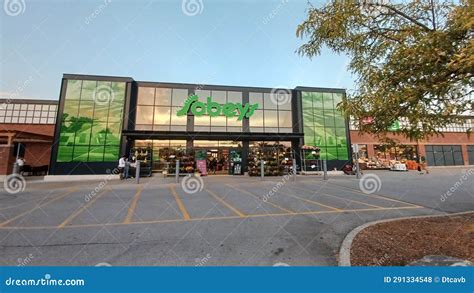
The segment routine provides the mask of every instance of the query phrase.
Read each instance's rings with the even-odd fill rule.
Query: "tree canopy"
[[[459,115],[472,114],[473,106],[472,94],[473,90],[474,58],[474,0],[464,0],[453,2],[430,0],[423,0],[391,2],[387,0],[377,0],[353,1],[329,1],[322,7],[309,6],[307,18],[297,29],[297,36],[303,38],[305,42],[298,50],[301,55],[312,57],[319,55],[324,45],[337,53],[349,55],[350,60],[349,69],[357,78],[355,91],[348,94],[348,98],[338,106],[348,115],[360,120],[369,117],[372,123],[360,124],[361,131],[384,136],[395,122],[401,120],[405,122],[397,132],[413,139],[417,139],[438,133],[440,128],[452,123],[458,123],[464,120]]]

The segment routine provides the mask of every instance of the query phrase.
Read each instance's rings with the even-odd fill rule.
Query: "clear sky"
[[[242,0],[185,0],[167,1],[83,0],[79,1],[49,0],[2,0],[0,27],[1,56],[0,97],[58,99],[62,73],[123,76],[131,77],[135,80],[245,86],[278,87],[290,87],[301,86],[353,88],[353,79],[347,71],[347,58],[324,50],[322,55],[312,60],[294,53],[304,41],[295,37],[296,26],[306,18],[307,0],[246,1]],[[323,0],[311,0],[312,5],[321,5]]]

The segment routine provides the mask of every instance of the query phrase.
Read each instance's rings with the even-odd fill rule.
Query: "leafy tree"
[[[357,78],[357,88],[339,106],[345,113],[358,119],[373,117],[373,123],[360,125],[361,131],[384,136],[395,121],[402,119],[402,129],[395,131],[414,139],[421,138],[438,133],[438,129],[448,124],[462,122],[461,114],[472,113],[473,103],[471,94],[473,90],[474,56],[474,0],[462,0],[455,3],[435,0],[421,0],[397,2],[381,1],[340,1],[330,1],[322,7],[309,6],[307,18],[297,29],[297,35],[306,41],[297,51],[302,55],[313,57],[319,55],[322,47],[326,46],[336,52],[348,55],[350,59],[349,69]]]

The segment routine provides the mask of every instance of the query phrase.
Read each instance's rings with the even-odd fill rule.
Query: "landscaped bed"
[[[412,219],[387,222],[374,225],[367,228],[358,233],[353,241],[351,251],[351,266],[404,266],[427,255],[444,255],[458,258],[474,262],[474,213],[460,215]]]

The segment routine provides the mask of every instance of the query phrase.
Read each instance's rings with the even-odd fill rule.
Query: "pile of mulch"
[[[458,258],[474,262],[474,213],[460,215],[401,220],[377,224],[369,227],[359,232],[353,241],[351,251],[351,265],[356,266],[404,266],[427,255],[444,255]]]

